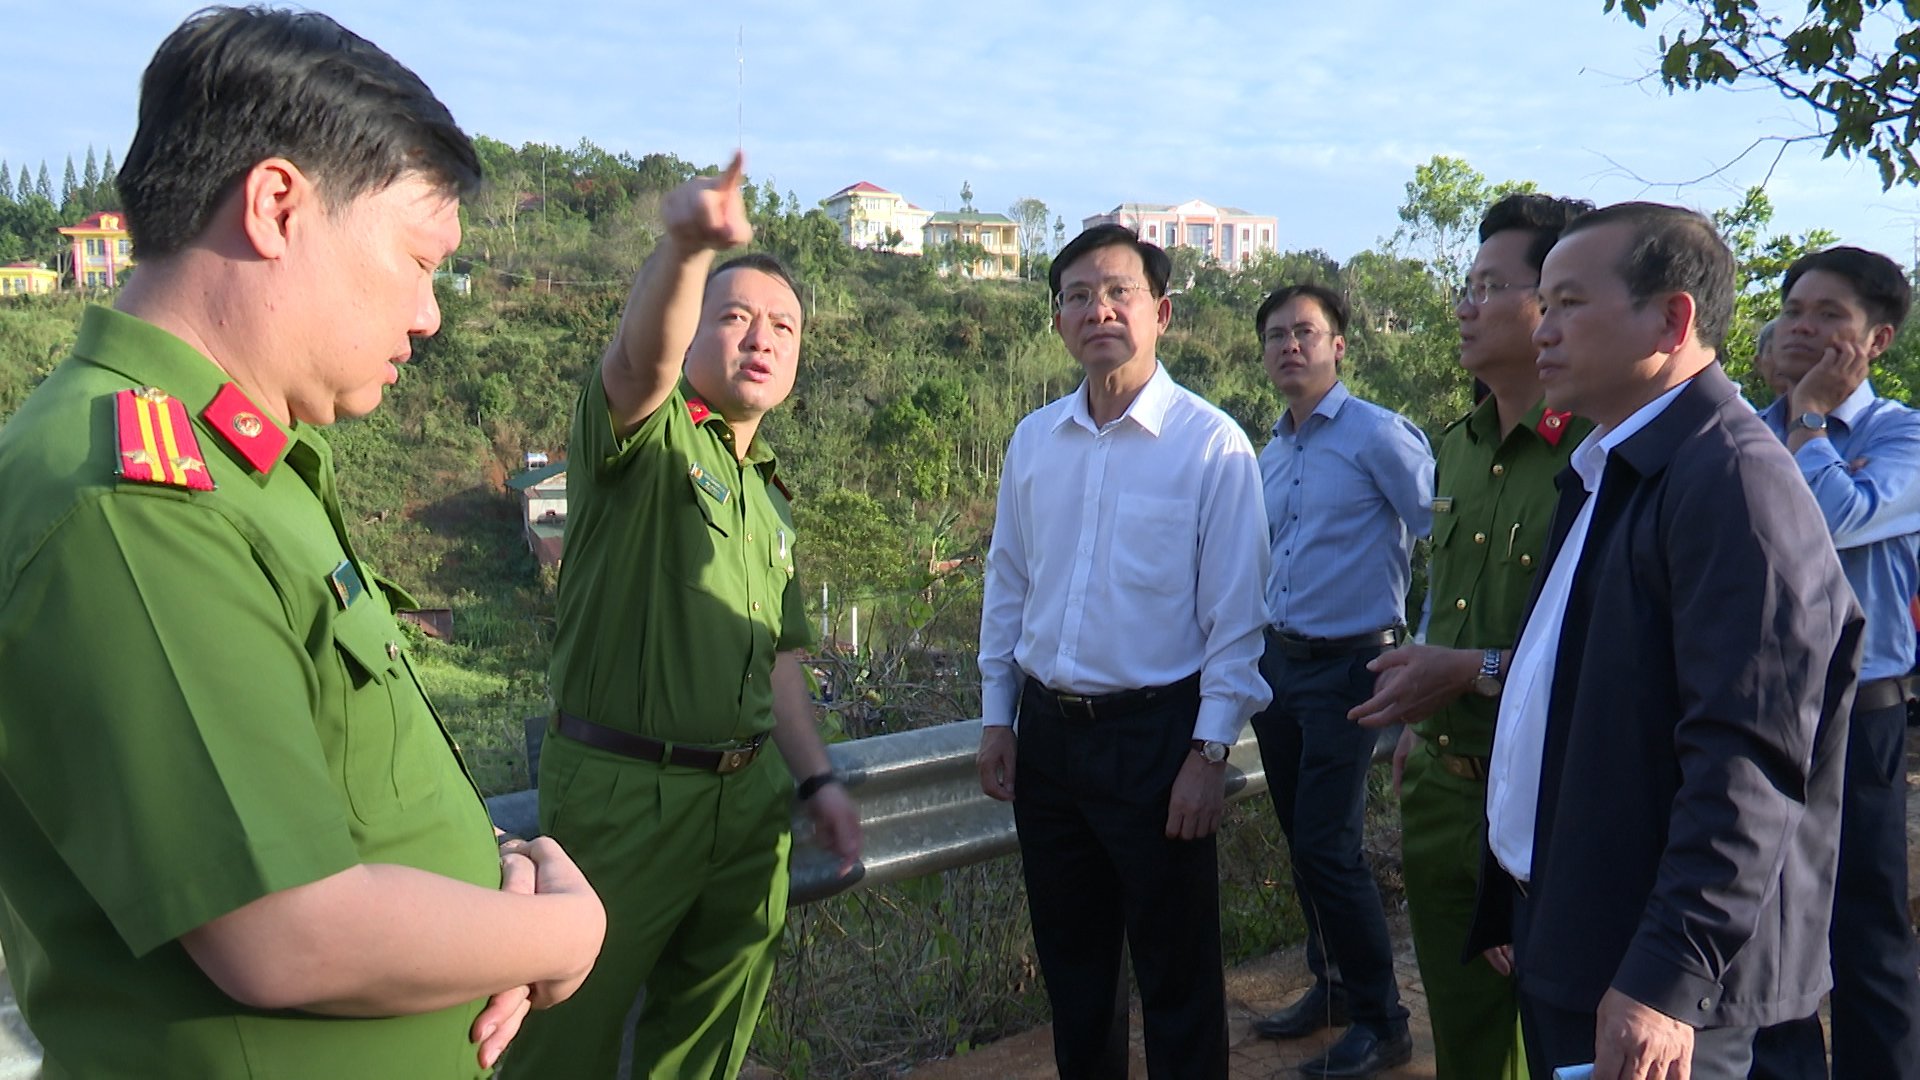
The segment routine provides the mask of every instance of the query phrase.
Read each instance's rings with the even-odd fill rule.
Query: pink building
[[[1111,211],[1082,219],[1083,229],[1102,224],[1120,224],[1136,230],[1141,238],[1165,248],[1192,247],[1226,266],[1239,267],[1249,264],[1259,253],[1276,251],[1277,219],[1232,207],[1218,207],[1196,198],[1180,204],[1121,203]]]

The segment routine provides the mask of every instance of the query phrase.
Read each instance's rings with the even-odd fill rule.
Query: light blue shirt
[[[1867,620],[1860,675],[1862,681],[1906,675],[1914,665],[1916,638],[1909,605],[1920,579],[1920,413],[1892,399],[1877,398],[1865,380],[1828,418],[1828,437],[1810,439],[1794,455],[1832,534],[1845,576],[1855,592]],[[1784,441],[1790,419],[1787,398],[1780,398],[1760,415]]]
[[[1426,436],[1404,417],[1351,395],[1343,382],[1336,382],[1297,431],[1289,413],[1283,413],[1259,459],[1271,537],[1271,567],[1266,586],[1267,613],[1274,628],[1302,636],[1335,638],[1359,634],[1403,623],[1413,539],[1430,533],[1434,459]]]

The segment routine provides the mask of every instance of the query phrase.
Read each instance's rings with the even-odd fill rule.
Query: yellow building
[[[49,293],[57,290],[60,274],[36,263],[21,262],[0,267],[0,296],[10,296],[34,293]]]
[[[913,205],[902,196],[862,180],[843,189],[823,201],[824,211],[839,225],[842,239],[854,247],[885,249],[908,255],[922,255],[922,230],[931,213]]]
[[[1017,224],[1005,215],[965,210],[934,213],[923,228],[923,247],[929,256],[940,261],[942,274],[957,262],[963,276],[977,278],[1018,278],[1020,270],[1020,253]],[[957,252],[952,245],[963,245]]]
[[[62,227],[57,231],[71,239],[73,281],[77,287],[92,289],[111,289],[117,287],[124,272],[134,264],[131,254],[131,241],[125,226],[124,216],[119,211],[100,211],[73,226]]]

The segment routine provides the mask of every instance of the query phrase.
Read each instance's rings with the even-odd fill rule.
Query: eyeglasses
[[[1262,332],[1261,339],[1263,345],[1284,346],[1290,341],[1297,341],[1303,349],[1309,348],[1317,340],[1322,337],[1331,336],[1331,332],[1309,323],[1301,323],[1291,327],[1279,326],[1270,328]]]
[[[1148,295],[1152,292],[1148,286],[1136,283],[1114,282],[1099,287],[1077,286],[1063,290],[1055,300],[1057,309],[1066,313],[1083,313],[1099,302],[1114,309],[1125,307],[1136,297]]]
[[[1485,305],[1494,294],[1511,289],[1530,289],[1537,288],[1538,283],[1521,285],[1500,283],[1484,280],[1478,282],[1464,281],[1459,287],[1459,295],[1461,299],[1476,307]]]

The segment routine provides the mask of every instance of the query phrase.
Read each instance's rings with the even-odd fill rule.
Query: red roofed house
[[[900,195],[863,181],[842,189],[824,201],[824,210],[840,225],[842,238],[852,246],[890,250],[901,254],[922,255],[923,228],[932,213],[910,204]],[[890,234],[897,234],[899,242],[889,245]]]

